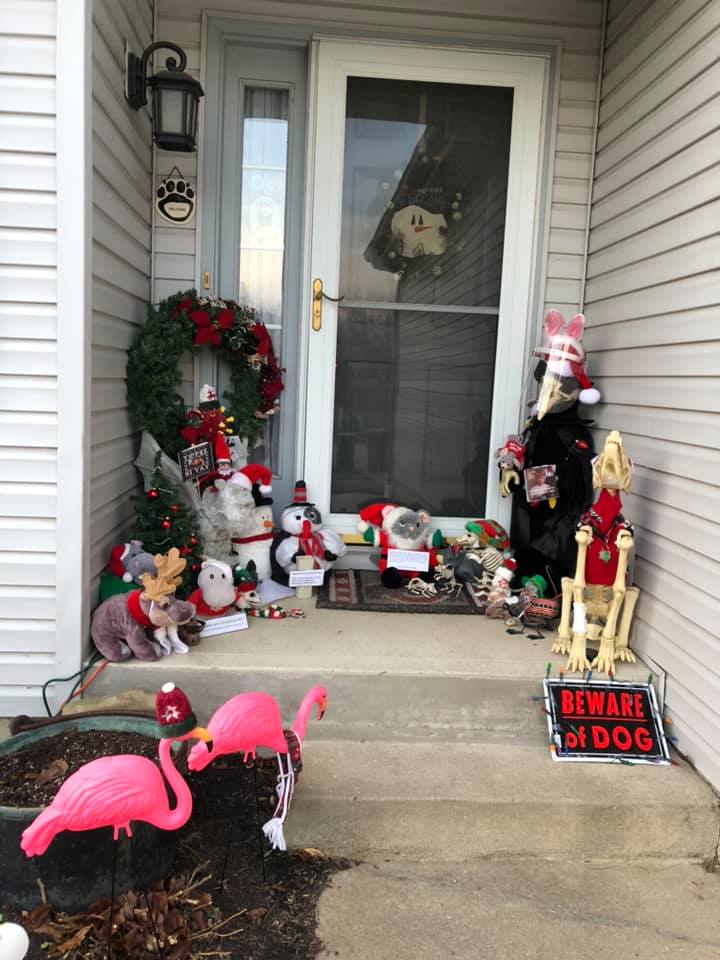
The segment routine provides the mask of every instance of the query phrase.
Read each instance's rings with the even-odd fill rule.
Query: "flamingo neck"
[[[302,701],[295,717],[292,728],[298,737],[301,743],[304,742],[308,724],[314,704],[319,702],[320,697],[316,690],[312,689],[307,692]]]
[[[175,796],[176,802],[174,809],[168,809],[167,814],[163,814],[162,823],[158,824],[162,829],[173,830],[181,828],[189,819],[192,811],[192,796],[188,786],[174,765],[171,753],[172,739],[160,739],[158,754],[161,768]]]

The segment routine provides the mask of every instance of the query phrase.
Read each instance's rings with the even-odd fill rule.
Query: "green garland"
[[[186,445],[178,432],[185,422],[186,406],[178,393],[182,380],[179,363],[186,353],[206,347],[219,351],[229,365],[229,385],[223,397],[228,417],[234,417],[233,430],[254,445],[265,427],[262,415],[272,411],[283,388],[281,370],[276,361],[269,335],[264,325],[258,321],[253,308],[226,301],[198,298],[195,290],[174,295],[156,305],[148,305],[146,322],[138,332],[128,354],[126,383],[129,415],[134,429],[150,431],[164,451],[173,458]]]

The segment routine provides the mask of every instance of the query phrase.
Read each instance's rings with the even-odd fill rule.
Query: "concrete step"
[[[720,954],[720,874],[706,872],[698,865],[683,863],[633,862],[592,863],[567,861],[487,860],[470,864],[402,861],[385,858],[338,873],[319,901],[317,934],[324,946],[320,960],[437,960],[442,957],[461,960],[656,960],[661,956],[678,960],[716,960]]]
[[[176,655],[148,665],[135,660],[107,667],[93,684],[91,694],[106,695],[136,687],[153,693],[169,678],[187,691],[197,715],[204,720],[225,700],[243,690],[263,689],[277,698],[289,723],[307,688],[322,681],[329,690],[329,710],[312,735],[322,739],[500,741],[538,743],[546,737],[546,726],[531,698],[542,693],[541,681],[550,662],[555,675],[566,660],[550,653],[551,634],[540,640],[507,634],[504,623],[479,616],[449,615],[346,613],[316,609],[306,601],[307,620],[252,620],[248,630],[205,639],[186,656]],[[648,668],[641,664],[618,666],[618,679],[646,679]]]
[[[708,860],[717,853],[719,819],[716,794],[683,762],[673,766],[593,764],[565,764],[553,762],[547,749],[515,744],[319,741],[311,729],[304,748],[304,764],[288,823],[288,842],[294,846],[313,846],[328,853],[365,859],[389,854],[409,859],[461,861],[482,857],[508,857],[613,860],[651,858]]]

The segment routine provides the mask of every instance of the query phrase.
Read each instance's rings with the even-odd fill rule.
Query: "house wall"
[[[4,4],[0,16],[0,144],[0,419],[0,702],[7,713],[32,712],[39,701],[39,686],[56,670],[55,607],[57,447],[56,140],[55,96],[56,84],[56,6],[54,0],[17,0]]]
[[[634,648],[667,672],[666,700],[678,746],[715,785],[720,787],[720,604],[717,586],[720,581],[720,334],[717,305],[720,298],[720,202],[717,198],[720,179],[720,63],[716,60],[720,42],[720,4],[701,0],[610,0],[589,250],[585,342],[591,352],[590,368],[606,398],[596,414],[601,430],[620,429],[636,469],[625,512],[636,528],[635,580],[642,590],[634,630]]]
[[[446,13],[440,14],[432,0],[386,0],[360,4],[351,0],[336,0],[332,5],[304,3],[300,17],[297,5],[283,0],[219,0],[210,4],[213,13],[240,13],[263,23],[283,18],[317,25],[317,29],[347,30],[348,36],[364,31],[408,38],[408,22],[412,23],[412,37],[435,39],[439,37],[495,44],[516,41],[561,41],[560,96],[552,174],[552,202],[547,263],[542,281],[545,301],[558,309],[573,311],[579,304],[587,215],[602,13],[602,0],[548,0],[540,5],[527,0],[450,0],[442,6]],[[198,283],[201,267],[196,261],[196,219],[187,226],[155,227],[154,300]],[[208,4],[198,0],[158,0],[158,37],[180,43],[187,53],[189,70],[200,78],[202,10]],[[157,151],[157,177],[167,174],[175,163],[189,179],[196,177],[196,155],[178,155]]]
[[[153,0],[93,0],[92,72],[93,178],[93,233],[91,438],[90,573],[93,589],[108,558],[109,548],[126,537],[133,512],[130,497],[138,486],[138,475],[133,463],[139,443],[127,416],[125,378],[127,351],[138,325],[143,321],[150,296],[152,193],[152,156],[150,115],[146,107],[134,112],[123,99],[125,44],[138,56],[153,40]]]

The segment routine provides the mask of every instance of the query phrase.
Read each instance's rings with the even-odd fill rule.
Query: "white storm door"
[[[342,297],[340,304],[324,298],[320,328],[310,322],[311,289],[307,289],[307,385],[305,472],[309,495],[319,506],[327,523],[340,532],[354,532],[358,509],[380,499],[428,508],[446,534],[458,533],[467,517],[505,517],[506,505],[499,500],[493,451],[517,426],[533,270],[546,59],[405,44],[315,39],[312,77],[316,96],[310,167],[312,173],[310,283],[318,277],[329,297]]]

